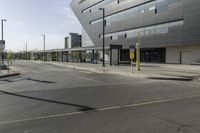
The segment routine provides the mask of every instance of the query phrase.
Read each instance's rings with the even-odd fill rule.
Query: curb
[[[20,75],[20,72],[16,72],[8,74],[0,75],[0,79],[5,78],[16,76]]]
[[[129,72],[131,73],[125,72],[121,72],[114,70],[108,70],[104,69],[98,70],[94,68],[89,68],[74,66],[73,65],[59,64],[50,62],[51,64],[64,67],[75,69],[80,70],[84,70],[97,73],[104,73],[111,74],[115,74],[123,76],[136,77],[140,78],[144,78],[149,77],[145,75],[138,72],[133,73]]]
[[[149,79],[153,78],[157,79],[158,78],[163,79],[161,78],[166,79],[164,78],[171,79],[169,78],[176,80],[188,80],[190,79],[180,77],[178,76],[166,76],[168,77],[161,75],[163,74],[149,74],[142,72],[132,72],[134,73],[128,72],[124,72],[112,69],[113,70],[102,69],[98,69],[87,67],[82,67],[74,65],[62,64],[63,63],[49,62],[38,62],[36,63],[52,64],[58,66],[65,67],[73,69],[82,70],[98,73],[116,74],[119,75],[123,76],[127,76],[135,78],[145,78]],[[200,78],[199,78],[197,79],[196,80],[196,81],[200,81]]]
[[[58,66],[67,67],[72,69],[83,70],[94,72],[98,72],[98,71],[94,69],[96,68],[88,68],[75,66],[63,64],[52,63],[50,62],[52,64]],[[49,63],[49,62],[48,61],[48,63]]]

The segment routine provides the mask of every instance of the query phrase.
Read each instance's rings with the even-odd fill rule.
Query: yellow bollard
[[[136,55],[137,53],[136,62],[136,71],[141,71],[140,66],[140,44],[138,42],[136,45]]]

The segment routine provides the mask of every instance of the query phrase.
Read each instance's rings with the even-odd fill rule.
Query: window
[[[111,40],[117,40],[118,38],[118,33],[113,33],[111,37],[112,37]]]
[[[142,28],[138,28],[130,30],[123,31],[112,33],[106,34],[105,37],[110,37],[111,40],[117,40],[119,36],[121,36],[127,38],[131,38],[138,37],[140,33],[140,36],[147,36],[151,35],[160,34],[168,33],[169,29],[170,26],[174,26],[183,25],[184,23],[184,21],[182,20],[179,21],[171,22],[163,24],[153,25],[154,26],[149,26]],[[100,38],[102,38],[102,35],[100,35]]]
[[[149,6],[149,11],[153,11],[157,8],[155,6],[151,6],[150,8]]]
[[[160,29],[156,29],[156,33],[159,34],[169,33],[168,32],[168,28],[158,28]]]
[[[148,30],[146,31],[145,32],[145,36],[149,36],[150,35],[150,31]]]
[[[126,31],[127,37],[128,38],[133,38],[134,35],[133,30],[129,30],[131,31]]]
[[[148,3],[147,3],[143,5],[137,6],[123,11],[113,14],[109,16],[106,16],[105,18],[108,22],[107,26],[108,25],[111,25],[111,23],[116,21],[125,19],[126,18],[133,17],[138,14],[140,15],[145,13],[146,12],[153,11],[153,9],[156,13],[156,9],[155,2],[150,2]],[[101,18],[97,20],[93,20],[92,23],[93,24],[98,23],[103,20],[101,19],[103,18]],[[116,1],[117,0],[113,1],[116,2]],[[93,8],[92,12],[94,10]]]
[[[127,34],[126,33],[124,37],[127,38]]]

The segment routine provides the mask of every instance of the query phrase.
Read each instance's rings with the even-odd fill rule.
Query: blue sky
[[[69,6],[71,0],[0,0],[0,19],[7,19],[4,25],[4,38],[6,41],[6,50],[19,51],[25,49],[25,42],[28,42],[28,49],[31,50],[37,49],[39,50],[43,48],[42,43],[42,39],[41,35],[46,33],[46,45],[47,49],[58,48],[64,48],[64,37],[68,35],[69,32],[76,32],[81,33],[81,26],[76,17],[73,13]]]

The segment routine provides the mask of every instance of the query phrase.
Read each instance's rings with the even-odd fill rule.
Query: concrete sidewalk
[[[100,64],[77,63],[55,62],[44,62],[47,64],[51,64],[59,66],[71,68],[80,70],[84,71],[88,71],[98,73],[107,73],[116,74],[120,75],[133,77],[138,78],[142,78],[170,80],[174,80],[193,81],[200,81],[200,66],[196,65],[188,65],[170,64],[152,64],[142,63],[141,66],[141,71],[139,72],[135,71],[135,65],[133,69],[134,71],[132,74],[130,65],[111,66],[107,65],[106,67],[102,67],[102,65]],[[42,62],[37,62],[40,63],[44,63]]]
[[[15,76],[20,75],[20,73],[15,67],[11,66],[10,69],[11,70],[0,70],[0,79],[3,78],[11,77]]]

